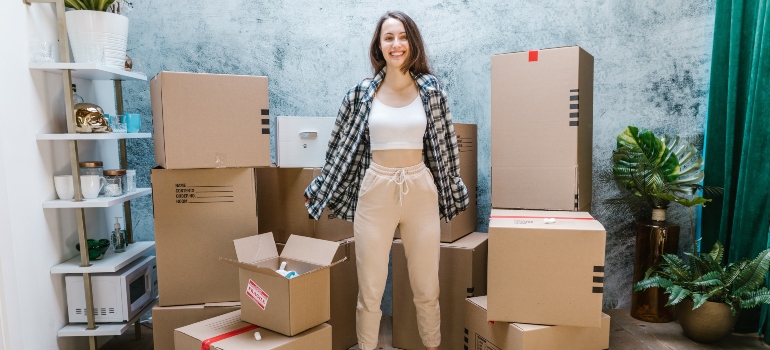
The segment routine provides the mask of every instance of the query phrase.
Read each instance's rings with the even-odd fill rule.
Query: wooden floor
[[[603,311],[611,316],[610,345],[610,350],[695,350],[710,349],[739,350],[770,349],[770,347],[758,338],[756,334],[746,335],[731,334],[716,344],[704,344],[696,343],[686,338],[677,322],[661,324],[647,323],[631,318],[628,309],[612,309]],[[142,325],[142,339],[136,341],[133,327],[126,333],[113,339],[104,346],[102,350],[153,350],[151,327]],[[390,317],[384,317],[381,325],[379,343],[379,349],[386,350],[396,349],[391,346],[392,324]],[[350,350],[358,350],[358,346],[354,346]],[[171,349],[157,349],[161,350],[173,350]]]

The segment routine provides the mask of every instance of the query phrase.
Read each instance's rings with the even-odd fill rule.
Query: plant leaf
[[[666,278],[659,276],[649,277],[638,282],[634,285],[633,290],[635,292],[646,290],[646,289],[656,287],[663,288],[667,288],[673,285],[672,281]]]
[[[757,289],[760,285],[764,284],[765,276],[767,273],[770,266],[770,249],[769,249],[762,252],[743,269],[736,279],[734,286],[734,293],[739,295],[744,292],[748,292]]]
[[[672,306],[678,304],[688,296],[691,295],[691,291],[688,290],[678,285],[673,285],[667,289],[665,293],[669,294],[669,300],[666,306]]]
[[[749,308],[753,308],[762,304],[770,304],[770,292],[767,288],[763,287],[762,289],[748,293],[745,297],[741,299],[740,304],[741,308],[747,309]]]
[[[724,247],[721,243],[721,242],[717,241],[709,254],[712,260],[718,263],[722,262],[724,251]]]

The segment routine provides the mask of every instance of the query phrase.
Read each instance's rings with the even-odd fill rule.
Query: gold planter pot
[[[700,343],[713,343],[723,338],[731,332],[737,321],[739,315],[731,316],[731,308],[726,303],[712,302],[707,302],[695,310],[692,310],[693,304],[692,299],[688,298],[676,305],[676,312],[681,326],[688,338]]]

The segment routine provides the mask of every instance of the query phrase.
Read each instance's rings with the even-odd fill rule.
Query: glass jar
[[[99,161],[86,161],[79,163],[79,169],[80,175],[94,175],[103,176],[103,162]]]
[[[126,170],[122,169],[116,169],[112,170],[104,170],[103,172],[105,180],[104,193],[105,197],[115,197],[120,196],[124,194],[123,189],[123,185],[125,181]]]

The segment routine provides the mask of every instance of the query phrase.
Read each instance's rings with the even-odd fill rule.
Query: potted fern
[[[68,10],[65,14],[67,31],[75,62],[80,63],[101,63],[102,56],[105,65],[123,68],[126,60],[126,51],[129,19],[121,14],[132,5],[125,0],[64,0],[65,5]]]
[[[645,278],[634,286],[634,291],[642,291],[651,288],[662,288],[669,295],[667,305],[675,305],[680,324],[688,337],[695,341],[705,343],[715,342],[730,333],[737,320],[737,315],[740,309],[752,308],[764,304],[770,304],[770,292],[765,286],[765,279],[770,263],[770,249],[764,251],[752,260],[743,260],[737,263],[723,264],[724,248],[718,241],[709,254],[687,253],[690,262],[685,261],[676,255],[670,254],[663,255],[663,262],[649,269],[645,274]]]
[[[617,136],[617,147],[612,156],[613,165],[612,172],[615,180],[625,191],[625,196],[611,201],[633,207],[635,211],[644,210],[651,214],[651,220],[644,220],[637,223],[633,284],[639,282],[644,276],[645,271],[659,262],[663,253],[676,254],[679,238],[679,226],[666,221],[666,212],[669,204],[673,202],[684,205],[691,210],[691,227],[694,223],[692,215],[692,206],[701,205],[711,200],[696,196],[697,191],[705,189],[707,193],[716,193],[718,189],[706,188],[700,185],[704,175],[702,169],[703,161],[696,147],[678,136],[669,136],[657,137],[652,131],[629,126]],[[663,289],[651,289],[643,292],[632,294],[631,316],[647,322],[669,322],[674,319],[673,308],[665,306]]]

